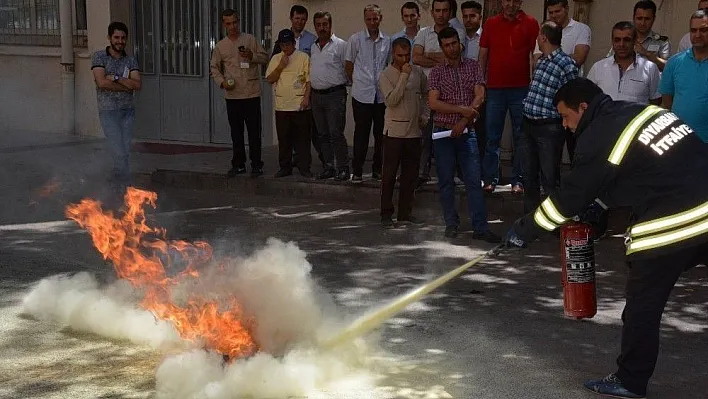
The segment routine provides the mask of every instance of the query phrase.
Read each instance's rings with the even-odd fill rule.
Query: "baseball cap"
[[[291,29],[284,29],[279,32],[277,40],[277,43],[295,43],[296,41],[294,34]]]

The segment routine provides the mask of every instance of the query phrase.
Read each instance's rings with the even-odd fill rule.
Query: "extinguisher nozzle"
[[[503,243],[496,246],[490,250],[486,253],[486,256],[497,256],[500,254],[501,250],[505,248],[505,244]]]

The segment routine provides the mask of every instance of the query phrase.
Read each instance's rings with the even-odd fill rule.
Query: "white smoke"
[[[333,328],[341,327],[341,322],[332,316],[332,303],[310,276],[311,266],[304,253],[296,245],[271,239],[264,248],[243,259],[233,260],[202,273],[198,282],[178,288],[175,297],[185,292],[199,292],[217,298],[221,295],[235,295],[246,316],[252,316],[258,323],[253,335],[263,351],[252,357],[225,363],[222,356],[181,340],[172,325],[163,321],[156,321],[152,314],[137,307],[140,296],[129,284],[122,281],[103,287],[88,273],[53,277],[40,281],[24,299],[24,312],[36,318],[56,323],[60,326],[144,345],[170,353],[159,367],[156,374],[157,398],[224,399],[244,397],[265,398],[306,397],[311,398],[326,397],[367,398],[391,396],[375,388],[380,376],[375,372],[383,364],[372,356],[370,345],[358,341],[327,353],[316,350],[317,337],[333,332]]]

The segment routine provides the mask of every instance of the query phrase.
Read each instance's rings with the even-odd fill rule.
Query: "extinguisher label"
[[[587,241],[583,242],[584,246],[577,242],[573,242],[577,245],[566,245],[566,274],[568,283],[591,283],[595,281],[595,271],[594,250],[592,241]]]

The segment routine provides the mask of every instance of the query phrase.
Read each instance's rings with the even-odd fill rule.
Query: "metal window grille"
[[[39,46],[60,46],[60,25],[59,0],[0,0],[0,44],[32,45]],[[72,8],[74,19],[72,23],[74,31],[74,46],[79,47],[87,47],[86,0],[74,0]]]

